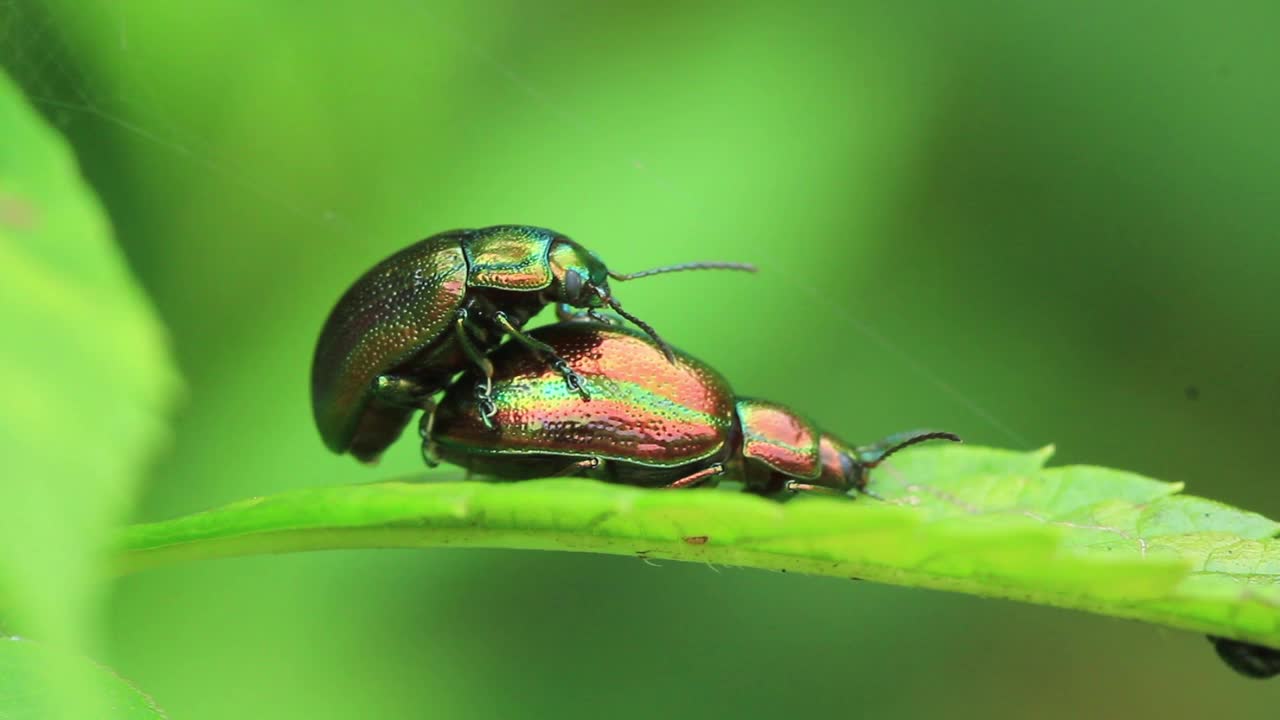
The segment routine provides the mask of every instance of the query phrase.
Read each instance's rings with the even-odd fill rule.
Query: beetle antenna
[[[709,269],[742,271],[755,273],[758,269],[752,264],[746,263],[709,261],[711,262],[693,262],[677,264],[644,270],[632,273],[619,273],[612,271],[607,272],[613,280],[626,281],[661,274],[691,270],[702,270]]]
[[[600,298],[610,306],[612,310],[644,331],[659,347],[668,361],[674,364],[676,360],[673,350],[657,333],[649,324],[624,310],[620,303],[602,290],[596,289]]]
[[[871,445],[860,447],[855,451],[859,464],[868,469],[875,467],[891,455],[904,448],[923,442],[937,439],[955,442],[961,442],[961,438],[953,433],[942,431],[918,430],[900,433],[887,437]]]

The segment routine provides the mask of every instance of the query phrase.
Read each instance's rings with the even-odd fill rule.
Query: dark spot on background
[[[698,536],[688,536],[683,538],[684,542],[693,545],[702,545],[707,543],[709,537],[704,535],[700,535]]]
[[[1200,395],[1200,391],[1198,387],[1193,385],[1190,385],[1185,388],[1184,392],[1188,400],[1194,401],[1199,399]]]

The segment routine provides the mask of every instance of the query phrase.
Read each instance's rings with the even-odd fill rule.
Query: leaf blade
[[[893,472],[880,472],[875,487],[890,503],[807,498],[784,504],[727,491],[658,491],[566,479],[504,484],[457,482],[432,484],[397,482],[305,490],[241,502],[211,512],[130,528],[122,540],[123,570],[135,570],[177,559],[334,548],[472,546],[599,552],[847,577],[1013,599],[1145,621],[1280,647],[1280,542],[1272,538],[1277,524],[1258,515],[1176,493],[1179,486],[1099,467],[1039,469],[1047,455],[964,447],[910,450]]]

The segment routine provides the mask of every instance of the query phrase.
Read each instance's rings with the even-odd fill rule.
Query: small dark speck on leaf
[[[1193,385],[1190,385],[1185,388],[1184,392],[1187,399],[1192,401],[1200,399],[1200,391],[1198,387]]]
[[[640,557],[646,557],[647,555],[650,551],[648,550],[640,550],[635,552],[635,554]]]
[[[703,535],[697,536],[687,536],[683,538],[685,543],[693,545],[701,545],[706,544],[710,537]]]
[[[849,579],[853,581],[860,582],[864,581],[863,580],[863,579],[858,577],[850,577]]]

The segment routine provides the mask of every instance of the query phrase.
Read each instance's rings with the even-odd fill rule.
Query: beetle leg
[[[419,421],[419,434],[421,439],[425,441],[430,440],[433,436],[435,414],[437,406],[435,402],[430,402],[423,408],[424,412]]]
[[[437,405],[433,402],[429,402],[428,406],[424,407],[424,412],[419,421],[419,434],[423,442],[421,451],[424,462],[431,468],[439,467],[440,462],[436,444],[433,438],[435,416]]]
[[[494,369],[492,363],[474,344],[467,329],[468,315],[466,308],[462,308],[457,311],[455,323],[457,339],[464,352],[468,357],[484,374],[484,383],[477,383],[476,394],[477,404],[481,410],[482,420],[487,428],[492,428],[491,418],[497,412],[491,398]]]
[[[558,320],[562,322],[579,322],[589,319],[598,323],[612,326],[621,324],[619,320],[608,316],[593,308],[582,310],[565,303],[559,303],[556,307],[556,315]]]
[[[373,390],[379,399],[390,404],[405,407],[422,408],[432,394],[420,383],[410,378],[400,376],[383,374],[374,379]]]
[[[422,459],[429,468],[435,468],[439,466],[440,462],[435,445],[431,440],[423,443],[421,450]]]
[[[584,400],[591,399],[583,384],[581,376],[571,369],[565,360],[558,355],[549,345],[530,337],[517,328],[503,312],[494,313],[494,320],[500,328],[514,339],[548,360],[550,365],[562,375],[570,389],[582,396]]]
[[[679,479],[665,486],[670,489],[690,487],[699,484],[708,479],[725,473],[725,468],[721,463],[716,463],[704,469]]]
[[[558,303],[555,309],[555,313],[558,320],[562,322],[575,321],[581,319],[581,312],[576,308],[566,303]]]
[[[800,492],[815,492],[828,495],[849,497],[843,492],[833,488],[792,480],[787,482],[783,485],[785,490],[793,493]]]
[[[601,460],[593,457],[576,461],[567,466],[560,472],[555,475],[557,477],[569,477],[578,475],[579,473],[597,469],[601,464]]]
[[[591,308],[586,311],[586,315],[598,323],[613,326],[621,323],[617,320],[601,313],[597,309]]]
[[[559,303],[556,307],[557,319],[562,322],[580,322],[588,319],[601,324],[613,326],[621,324],[619,319],[603,314],[596,308],[590,308],[583,310],[574,307],[565,303]]]

